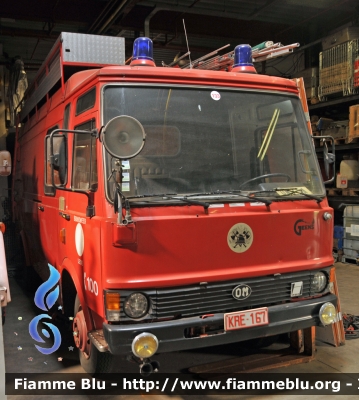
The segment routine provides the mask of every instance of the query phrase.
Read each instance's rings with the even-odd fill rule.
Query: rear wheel
[[[84,315],[78,296],[76,295],[74,310],[74,315],[73,328],[75,344],[79,352],[79,357],[81,365],[86,372],[93,375],[99,373],[104,373],[111,372],[113,363],[113,356],[107,352],[101,352],[93,345],[88,337],[88,332]]]

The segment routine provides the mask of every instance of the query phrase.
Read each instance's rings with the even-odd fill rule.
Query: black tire
[[[108,373],[112,371],[113,365],[113,356],[108,352],[100,352],[96,347],[92,345],[89,339],[88,340],[90,347],[89,358],[78,348],[80,363],[82,367],[87,373],[91,375],[95,375],[101,373]],[[76,296],[74,308],[74,317],[82,308],[77,294]]]

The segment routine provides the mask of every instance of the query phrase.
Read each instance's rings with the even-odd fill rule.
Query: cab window
[[[45,177],[44,182],[45,180],[44,191],[45,195],[54,196],[55,194],[55,189],[52,185],[51,169],[50,156],[51,152],[50,143],[50,135],[52,131],[59,128],[57,125],[48,130],[45,139]],[[54,154],[58,152],[61,138],[54,138],[53,141],[54,146],[53,150]],[[57,186],[60,184],[59,171],[54,170],[54,182]]]
[[[70,102],[65,108],[64,112],[64,116],[63,129],[69,129],[69,125],[70,109]]]
[[[76,105],[76,115],[78,115],[94,107],[96,98],[96,89],[94,86],[94,88],[78,98]]]
[[[75,189],[90,190],[96,190],[98,185],[97,174],[96,138],[89,133],[89,135],[83,134],[74,134],[73,153],[72,187]],[[95,128],[95,119],[91,120],[76,126],[74,130],[86,130],[90,131]]]

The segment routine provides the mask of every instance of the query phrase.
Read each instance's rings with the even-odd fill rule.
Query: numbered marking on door
[[[96,281],[91,278],[86,276],[86,273],[84,273],[84,286],[85,290],[98,296],[98,285]]]

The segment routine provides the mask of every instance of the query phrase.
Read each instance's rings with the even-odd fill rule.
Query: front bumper
[[[206,336],[189,338],[185,337],[185,330],[189,328],[213,325],[223,325],[224,317],[223,313],[214,314],[205,318],[199,317],[186,318],[161,322],[132,324],[126,325],[116,325],[104,324],[103,329],[104,337],[108,345],[109,351],[113,354],[132,354],[131,347],[133,339],[139,334],[145,332],[149,332],[156,336],[159,342],[158,353],[186,350],[225,344],[256,338],[291,332],[313,326],[321,326],[319,315],[320,308],[325,302],[330,302],[337,306],[337,297],[333,294],[328,294],[322,297],[313,299],[278,305],[268,307],[269,325],[224,332]]]

